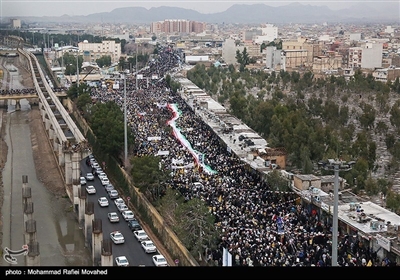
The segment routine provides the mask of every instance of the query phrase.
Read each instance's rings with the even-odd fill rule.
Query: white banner
[[[377,244],[389,252],[390,252],[390,247],[391,245],[390,240],[378,234],[376,236]]]
[[[152,75],[152,79],[158,79],[158,75]]]
[[[141,74],[137,74],[137,79],[143,79],[143,75]]]
[[[148,137],[147,139],[148,141],[157,140],[161,140],[161,137],[159,136],[156,136],[152,137]]]
[[[166,150],[166,151],[159,150],[157,153],[157,155],[169,155],[169,151]]]
[[[192,168],[194,167],[194,163],[190,163],[185,165],[179,165],[181,166],[177,165],[171,165],[171,169],[181,169]]]
[[[119,89],[119,84],[118,83],[114,83],[113,85],[113,89]]]
[[[179,165],[184,163],[184,160],[182,159],[177,159],[173,158],[171,162],[171,164],[175,165],[179,164]]]

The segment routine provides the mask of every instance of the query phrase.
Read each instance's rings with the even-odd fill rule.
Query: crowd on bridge
[[[161,45],[158,57],[139,73],[144,77],[138,80],[127,78],[125,88],[113,89],[97,87],[91,88],[90,95],[98,102],[114,101],[123,108],[125,92],[127,99],[127,115],[128,123],[134,134],[137,144],[136,155],[159,155],[163,166],[171,169],[172,176],[168,183],[170,187],[178,190],[188,200],[196,197],[206,202],[215,218],[215,222],[221,233],[219,247],[213,250],[207,250],[208,261],[218,266],[222,266],[222,254],[225,247],[232,256],[232,266],[331,266],[331,220],[327,217],[320,217],[317,212],[302,203],[296,194],[290,191],[277,191],[264,180],[253,169],[249,168],[237,157],[220,144],[219,137],[212,130],[178,94],[169,90],[165,76],[172,68],[180,67],[180,60],[174,49]],[[342,266],[390,266],[396,264],[387,259],[382,261],[377,258],[376,252],[371,251],[358,236],[349,236],[341,232],[338,253],[338,263]],[[165,129],[167,123],[179,129],[174,134]],[[202,156],[198,163],[194,164],[194,153]],[[178,114],[174,115],[171,104],[178,108]],[[183,143],[191,143],[185,147]],[[197,181],[202,184],[192,184]]]
[[[9,95],[32,95],[36,94],[36,90],[33,88],[25,88],[23,89],[0,89],[0,95],[4,96]]]

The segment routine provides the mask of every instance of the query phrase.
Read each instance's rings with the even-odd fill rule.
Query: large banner
[[[386,238],[379,234],[377,234],[375,238],[376,238],[377,244],[389,252],[390,252],[390,244],[391,246],[390,240]]]

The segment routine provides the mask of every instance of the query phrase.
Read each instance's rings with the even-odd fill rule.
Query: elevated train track
[[[19,57],[21,64],[30,71],[32,76],[36,93],[39,100],[39,107],[44,125],[62,174],[66,186],[72,186],[72,194],[67,187],[67,192],[75,205],[78,205],[78,191],[80,184],[79,180],[80,174],[80,161],[90,153],[87,141],[72,119],[63,105],[46,80],[45,75],[35,55],[22,49],[18,49]]]

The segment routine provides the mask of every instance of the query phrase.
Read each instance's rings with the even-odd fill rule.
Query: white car
[[[118,206],[120,204],[125,204],[124,200],[122,198],[118,198],[114,200],[115,205]]]
[[[119,212],[123,213],[125,211],[129,210],[129,209],[126,204],[121,204],[117,205],[117,210],[118,208]]]
[[[167,261],[163,255],[158,254],[153,256],[152,255],[153,264],[154,262],[155,266],[160,267],[164,267],[168,266],[168,265]]]
[[[82,185],[86,185],[87,182],[85,177],[80,177],[80,184]]]
[[[129,266],[129,262],[125,256],[118,256],[120,257],[116,257],[115,260],[117,266],[125,267]]]
[[[101,171],[103,172],[99,172],[97,175],[100,180],[102,180],[104,178],[108,178],[105,172]]]
[[[153,242],[150,240],[145,240],[147,241],[142,241],[141,243],[142,247],[146,253],[152,253],[157,252],[157,249]]]
[[[110,222],[119,222],[119,217],[117,213],[115,212],[112,212],[108,213],[108,218]]]
[[[138,241],[144,241],[149,239],[148,235],[147,234],[144,230],[138,230],[133,232],[135,236]]]
[[[92,185],[88,185],[86,188],[87,193],[90,194],[96,194],[96,190],[94,186]]]
[[[114,231],[110,233],[110,237],[112,241],[116,244],[123,244],[125,241],[124,237],[121,232],[118,231]]]
[[[123,211],[122,214],[123,217],[125,221],[129,221],[134,219],[134,213],[130,210],[125,210],[127,211]]]
[[[94,179],[94,175],[91,173],[87,173],[86,176],[86,180],[89,181],[93,181]]]
[[[112,190],[108,191],[108,196],[109,194],[110,199],[115,199],[119,197],[118,191],[114,189],[115,190]]]
[[[105,207],[109,206],[109,203],[106,197],[100,197],[98,200],[98,202],[101,207]]]
[[[107,177],[103,177],[101,180],[102,185],[105,186],[109,184],[110,184],[109,179]]]

